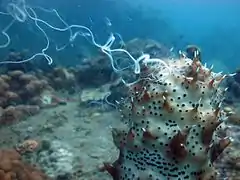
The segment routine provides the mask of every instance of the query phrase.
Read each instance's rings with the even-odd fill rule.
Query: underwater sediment
[[[236,122],[240,122],[238,114],[233,113],[235,107],[226,108],[223,102],[226,93],[231,92],[220,85],[223,80],[233,78],[217,73],[202,65],[198,58],[192,60],[183,56],[173,59],[165,59],[167,52],[163,47],[150,41],[143,43],[135,39],[132,43],[134,48],[128,47],[133,55],[136,49],[144,49],[154,57],[161,58],[165,60],[146,61],[141,64],[140,80],[128,87],[122,83],[115,84],[110,77],[112,72],[106,56],[101,56],[84,62],[78,67],[55,67],[50,71],[46,72],[39,70],[31,72],[24,72],[20,70],[11,70],[1,74],[0,79],[2,90],[0,94],[1,100],[1,135],[9,138],[2,138],[0,141],[2,148],[0,156],[3,152],[1,171],[5,178],[26,177],[24,173],[28,174],[28,179],[41,178],[45,179],[84,180],[88,179],[97,180],[119,180],[150,179],[154,180],[197,179],[204,180],[229,178],[229,180],[237,180],[240,155],[237,150],[239,146],[234,144],[229,137],[237,138],[239,128]],[[113,109],[106,108],[105,96],[110,94],[107,100],[119,100],[120,115]],[[104,167],[100,167],[103,162],[118,158],[113,164],[104,162]],[[228,126],[228,122],[234,122],[236,126]],[[100,171],[107,170],[112,176]],[[62,91],[69,93],[67,99]],[[111,138],[111,129],[109,124],[112,128],[113,142]],[[119,124],[119,118],[123,123],[121,127]],[[5,165],[12,170],[5,170]],[[41,171],[31,165],[35,164]],[[228,146],[231,142],[234,146]],[[88,78],[92,80],[87,83]],[[142,43],[143,48],[139,47]],[[98,80],[94,79],[96,75]],[[140,55],[136,52],[136,56]]]

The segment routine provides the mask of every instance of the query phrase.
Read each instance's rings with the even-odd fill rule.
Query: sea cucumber
[[[221,89],[220,84],[226,76],[219,73],[212,72],[212,68],[207,68],[196,58],[192,60],[182,56],[179,59],[167,60],[165,66],[159,62],[155,61],[149,61],[141,64],[142,68],[140,75],[140,80],[129,86],[128,97],[119,102],[119,110],[121,114],[122,120],[126,125],[121,128],[112,128],[113,141],[119,150],[119,158],[113,163],[104,163],[105,170],[109,172],[114,180],[215,180],[217,177],[217,172],[212,164],[223,151],[231,142],[231,138],[227,137],[221,138],[217,136],[216,132],[228,118],[221,107],[225,90],[227,89]]]

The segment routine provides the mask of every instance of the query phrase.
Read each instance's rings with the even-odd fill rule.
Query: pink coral
[[[35,140],[29,139],[27,140],[26,140],[23,142],[19,144],[17,144],[16,148],[15,148],[18,153],[23,154],[27,152],[32,152],[36,150],[39,146],[39,143]]]
[[[3,180],[45,180],[49,180],[49,179],[46,175],[36,168],[27,164],[26,164],[21,160],[21,156],[20,155],[17,151],[13,150],[7,150],[3,149],[5,150],[0,150],[0,179]]]

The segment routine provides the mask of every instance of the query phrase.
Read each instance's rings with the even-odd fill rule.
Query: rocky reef
[[[47,68],[30,64],[17,64],[1,67],[0,84],[0,129],[2,137],[10,137],[1,139],[1,146],[11,150],[0,149],[1,164],[0,172],[4,180],[10,177],[10,173],[12,179],[27,177],[31,179],[48,180],[46,176],[40,171],[28,164],[34,164],[52,179],[59,180],[84,180],[88,179],[97,180],[133,180],[137,179],[146,180],[173,180],[177,179],[204,180],[211,180],[227,178],[234,180],[239,176],[239,160],[240,156],[238,152],[240,141],[239,129],[240,117],[236,101],[239,97],[239,76],[227,76],[217,73],[202,65],[200,49],[195,46],[188,46],[185,53],[178,57],[162,44],[151,40],[134,39],[125,44],[123,48],[130,52],[136,59],[144,52],[155,58],[159,58],[164,60],[151,59],[141,62],[141,75],[134,76],[130,69],[120,75],[137,81],[131,85],[126,86],[113,71],[108,58],[102,54],[95,57],[83,59],[77,66],[67,67],[56,65]],[[11,52],[7,60],[22,60],[24,53]],[[129,58],[120,53],[114,55],[114,59],[120,59],[124,64]],[[117,158],[114,163],[106,163],[101,167],[103,161],[111,161]],[[12,160],[10,171],[4,169]],[[106,173],[99,172],[99,166],[101,171],[108,171],[111,176]],[[29,175],[20,175],[20,171]],[[235,138],[233,143],[229,137]],[[111,138],[111,129],[112,130],[113,142]],[[116,106],[120,112],[115,111]],[[119,124],[118,118],[122,120]],[[194,53],[199,50],[199,54]]]
[[[228,88],[228,94],[227,92],[225,102],[230,105],[237,103],[238,103],[238,102],[240,98],[240,70],[238,70],[234,73],[236,74],[232,77],[227,78],[225,82],[225,86],[229,87]]]
[[[57,104],[62,103],[61,100],[54,95],[55,90],[51,87],[50,83],[45,76],[40,76],[40,72],[36,73],[29,72],[25,73],[20,70],[16,70],[12,71],[9,71],[5,74],[0,75],[0,121],[1,125],[6,124],[10,124],[17,121],[24,119],[27,117],[32,116],[36,114],[40,111],[40,108],[57,105]]]
[[[114,180],[143,179],[165,180],[169,179],[212,180],[217,179],[217,172],[213,165],[218,157],[231,142],[230,137],[224,137],[218,134],[219,130],[223,129],[228,117],[221,107],[225,90],[220,88],[219,85],[226,76],[214,72],[201,64],[198,58],[191,59],[181,56],[179,59],[162,61],[154,61],[148,60],[142,64],[142,69],[139,80],[129,87],[128,96],[118,104],[123,123],[122,127],[113,128],[112,134],[114,142],[119,150],[119,157],[113,164],[105,163],[103,169],[108,171],[112,176]]]

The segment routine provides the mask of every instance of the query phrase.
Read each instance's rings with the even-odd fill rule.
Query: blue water
[[[91,170],[90,175],[99,176],[92,169],[92,163],[96,169],[95,160],[103,162],[111,157],[113,147],[106,145],[109,137],[110,121],[116,128],[118,124],[115,115],[109,113],[116,107],[114,103],[127,95],[124,87],[117,83],[115,75],[105,63],[105,59],[98,58],[101,50],[111,57],[111,49],[109,45],[112,41],[108,39],[113,32],[116,38],[116,44],[119,48],[119,40],[126,43],[135,38],[155,40],[176,53],[180,50],[185,50],[186,46],[190,44],[196,45],[201,48],[203,62],[209,66],[214,65],[214,71],[222,71],[226,73],[233,73],[240,64],[240,0],[234,0],[89,0],[0,0],[0,73],[1,77],[0,92],[0,122],[19,121],[21,114],[34,115],[21,107],[21,111],[17,109],[18,105],[38,105],[33,109],[50,108],[57,105],[61,106],[60,111],[45,111],[38,121],[39,116],[24,124],[13,128],[1,128],[1,130],[12,130],[17,138],[7,137],[4,132],[0,137],[5,137],[0,143],[5,146],[5,140],[10,142],[10,147],[16,147],[15,139],[19,141],[27,138],[38,137],[44,140],[46,136],[50,140],[46,152],[42,150],[42,155],[37,151],[38,157],[32,156],[45,170],[53,168],[54,176],[58,176],[61,170],[65,170],[65,166],[54,165],[63,163],[62,158],[50,156],[54,151],[63,150],[56,146],[53,150],[49,148],[56,138],[61,140],[63,145],[71,146],[70,150],[77,153],[66,161],[68,167],[75,167],[75,159],[81,177],[87,174],[81,163],[86,164],[86,170]],[[240,72],[236,76],[227,78],[227,85],[228,89],[224,103],[234,107],[234,103],[238,101],[240,97],[239,79]],[[24,52],[29,63],[24,64],[4,65],[13,62],[5,61],[10,52]],[[128,82],[136,82],[129,69],[119,74]],[[22,71],[8,72],[14,69],[20,69],[25,71],[36,70],[26,74],[35,76],[21,76]],[[237,139],[239,133],[229,127],[229,135]],[[119,66],[128,66],[127,57],[117,59],[122,62]],[[86,67],[82,62],[86,59],[94,61],[95,64],[86,63]],[[62,66],[76,66],[81,64],[81,68],[62,68]],[[115,59],[108,58],[111,65],[116,67]],[[139,64],[135,62],[134,73],[138,71]],[[144,92],[143,97],[144,103],[149,94]],[[239,121],[238,115],[232,117],[232,121]],[[72,25],[83,27],[66,29]],[[64,160],[69,157],[61,151]],[[220,168],[220,172],[226,174],[224,165],[224,169]],[[194,75],[193,80],[197,79],[193,70],[190,74]],[[136,90],[141,87],[141,83],[136,85]],[[43,71],[36,71],[40,65]],[[215,81],[209,81],[210,88]],[[56,64],[59,68],[51,71]],[[148,132],[146,125],[146,134],[153,135]],[[47,91],[53,87],[53,92]],[[108,149],[103,152],[105,145]],[[15,115],[14,107],[18,113]],[[84,159],[89,156],[91,160]],[[106,46],[100,46],[105,44],[109,40]],[[69,175],[66,169],[65,175]],[[137,72],[135,77],[139,78]],[[91,155],[93,148],[95,152]],[[47,159],[43,156],[47,154]],[[67,179],[64,175],[62,179]],[[101,180],[98,176],[96,179]]]
[[[164,0],[161,1],[157,0],[134,0],[136,1],[124,0],[120,1],[114,0],[73,0],[69,1],[63,0],[54,0],[50,1],[44,0],[26,0],[25,3],[32,7],[38,6],[50,9],[55,8],[68,24],[78,24],[90,27],[98,42],[104,43],[111,32],[116,32],[120,34],[125,42],[134,38],[150,38],[156,40],[170,48],[174,46],[174,50],[184,49],[187,44],[196,44],[202,49],[204,61],[210,64],[214,64],[217,71],[221,70],[231,72],[239,65],[240,29],[240,2],[232,0],[222,0],[218,1],[214,0],[210,2],[197,0],[172,0],[168,1]],[[79,63],[79,57],[90,56],[94,47],[83,38],[77,38],[72,45],[60,52],[55,52],[55,43],[62,45],[68,43],[69,33],[60,33],[42,25],[41,26],[47,33],[51,42],[48,54],[58,63],[70,65]],[[46,42],[42,34],[36,27],[33,21],[27,20],[23,23],[16,22],[9,30],[8,33],[11,38],[11,44],[6,48],[0,48],[1,57],[11,48],[19,50],[24,49],[28,49],[33,54],[39,52],[44,46]],[[36,10],[38,17],[50,23],[55,26],[61,26],[62,24],[54,14]],[[13,18],[0,14],[0,27],[1,31]],[[1,0],[1,11],[5,13],[6,7],[10,0]],[[5,42],[4,37],[0,35],[0,42]]]

